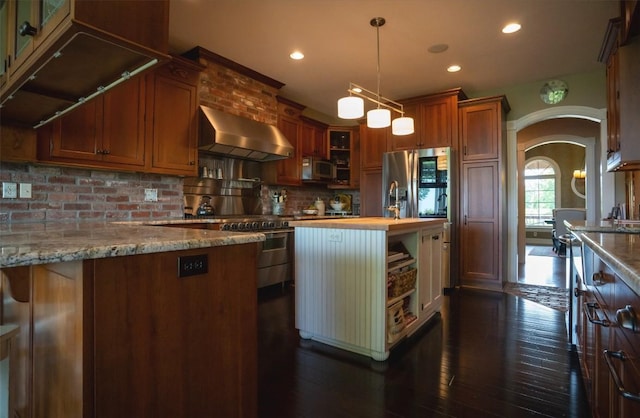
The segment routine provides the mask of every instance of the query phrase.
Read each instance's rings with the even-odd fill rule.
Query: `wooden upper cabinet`
[[[364,122],[360,126],[360,148],[361,170],[375,169],[382,169],[382,158],[384,153],[390,151],[390,144],[391,128],[368,128]]]
[[[399,136],[392,136],[393,150],[407,150],[425,148],[450,147],[456,145],[457,131],[458,99],[466,99],[466,95],[459,88],[432,95],[409,99],[403,104],[405,116],[414,117],[414,134]]]
[[[371,170],[361,171],[360,176],[360,216],[383,216],[382,185],[382,171],[379,169],[375,170]]]
[[[414,133],[406,135],[396,136],[398,135],[391,135],[392,146],[392,150],[396,151],[403,150],[410,150],[418,148],[421,148],[422,135],[419,127],[422,125],[421,120],[420,103],[412,103],[404,105],[404,116],[414,118]],[[397,114],[392,114],[392,118],[398,117]]]
[[[334,127],[329,129],[329,158],[336,168],[336,177],[332,183],[328,184],[328,188],[333,189],[354,189],[359,188],[360,182],[360,147],[359,134],[355,129],[346,127]]]
[[[421,118],[421,122],[420,129],[422,133],[422,138],[420,144],[422,148],[450,147],[456,138],[457,108],[458,101],[456,96],[447,96],[443,97],[438,97],[421,104],[420,108]]]
[[[11,58],[6,62],[9,76],[16,72],[27,60],[39,45],[43,44],[59,25],[63,21],[69,17],[71,0],[54,1],[50,0],[29,0],[25,1],[8,2],[14,4],[11,9],[7,9],[7,13],[10,18],[8,23],[11,31],[10,42],[7,48]]]
[[[0,101],[3,107],[3,121],[37,127],[49,122],[96,96],[107,91],[118,82],[147,70],[157,64],[168,60],[168,38],[169,0],[140,1],[134,0],[106,1],[74,0],[22,0],[4,2],[1,9],[0,46],[2,70],[0,74]]]
[[[125,171],[141,171],[164,174],[197,176],[197,121],[198,97],[197,90],[201,66],[176,56],[172,61],[145,77],[139,76],[119,85],[102,95],[37,130],[38,140],[38,159],[63,164],[81,165],[86,167],[113,168]]]
[[[607,107],[607,170],[640,170],[640,146],[637,140],[637,133],[640,129],[640,120],[637,116],[637,111],[640,104],[637,93],[640,87],[640,36],[629,38],[624,43],[621,31],[621,18],[610,19],[598,60],[606,65]]]
[[[618,73],[619,63],[618,54],[614,52],[607,61],[606,66],[606,82],[607,104],[607,157],[612,157],[620,150],[619,103],[619,98],[618,94],[619,88],[619,82]]]
[[[147,165],[148,171],[166,174],[197,176],[197,157],[198,107],[199,103],[198,88],[201,66],[190,61],[179,57],[174,57],[171,62],[158,69],[147,77],[147,111],[149,116],[147,120],[147,149],[151,156]]]
[[[304,106],[284,98],[278,96],[278,117],[277,126],[294,148],[292,155],[288,158],[276,161],[276,178],[272,181],[278,185],[290,185],[297,186],[301,185],[302,143],[302,125],[301,114]]]
[[[301,145],[301,156],[310,156],[322,159],[328,159],[328,150],[327,139],[328,125],[322,123],[308,118],[302,117],[301,133],[301,137],[300,141]]]
[[[102,152],[104,161],[120,164],[143,165],[145,160],[144,148],[145,140],[145,96],[144,92],[145,84],[143,78],[139,78],[131,84],[118,86],[106,94],[103,101],[102,126]]]
[[[462,161],[470,161],[500,159],[502,155],[502,115],[509,111],[509,106],[504,96],[496,96],[487,98],[466,100],[459,103],[459,132]]]
[[[144,165],[144,115],[145,111],[144,96],[144,78],[138,77],[118,86],[101,96],[72,111],[38,130],[38,158],[45,161],[66,162],[90,166],[123,168],[131,170]]]
[[[621,0],[620,3],[621,8],[620,12],[621,20],[621,40],[623,44],[626,43],[629,38],[640,34],[640,6],[638,6],[639,0]]]

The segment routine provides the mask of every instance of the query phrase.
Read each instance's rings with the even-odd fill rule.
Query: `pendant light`
[[[364,98],[377,105],[377,108],[367,111],[367,126],[370,128],[385,128],[392,125],[392,133],[395,135],[407,135],[414,132],[414,122],[412,118],[404,116],[403,105],[380,95],[380,81],[381,77],[380,68],[380,51],[379,28],[386,23],[385,19],[381,17],[376,17],[370,20],[370,25],[376,28],[377,52],[377,89],[375,93],[351,82],[348,90],[349,96],[338,99],[338,117],[345,119],[357,119],[364,115]],[[391,121],[391,111],[399,113],[400,117]]]

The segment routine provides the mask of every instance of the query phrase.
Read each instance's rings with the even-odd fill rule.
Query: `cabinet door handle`
[[[467,216],[465,213],[464,218],[464,224],[466,227],[467,223]]]
[[[437,235],[433,235],[432,238],[432,240],[439,240],[439,237],[441,236]]]
[[[601,286],[605,284],[606,284],[605,275],[604,271],[599,271],[601,272],[594,273],[592,277],[592,281],[595,287],[596,286]]]
[[[604,327],[609,327],[611,322],[607,319],[601,319],[595,316],[595,312],[591,312],[601,308],[597,302],[585,302],[583,305],[588,321],[596,325],[600,325]]]
[[[103,150],[103,152],[102,153],[106,155],[110,154],[110,151],[108,150]]]
[[[603,355],[605,360],[611,376],[613,380],[617,390],[622,397],[638,402],[640,402],[640,394],[632,393],[626,390],[613,364],[612,359],[617,359],[623,362],[627,360],[627,357],[624,351],[616,351],[604,350]]]
[[[24,21],[20,27],[19,26],[18,32],[20,36],[35,36],[37,33],[37,28],[33,26],[27,21]]]
[[[635,333],[640,332],[640,320],[637,314],[631,305],[626,305],[626,307],[616,310],[616,320],[619,325],[623,328],[630,330]]]

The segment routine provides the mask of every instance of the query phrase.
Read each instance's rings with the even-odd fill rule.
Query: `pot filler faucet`
[[[398,186],[398,181],[395,180],[391,182],[389,189],[389,205],[387,210],[394,212],[394,220],[400,219],[399,197]],[[395,190],[395,201],[393,205],[391,205],[391,199],[393,196]]]

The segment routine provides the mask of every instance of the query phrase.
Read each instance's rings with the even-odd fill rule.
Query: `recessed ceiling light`
[[[448,73],[449,72],[457,72],[461,70],[461,66],[457,65],[452,65],[447,68]]]
[[[513,22],[515,23],[510,23],[503,27],[502,32],[506,34],[510,34],[518,31],[521,29],[521,25],[517,23]]]
[[[290,58],[296,60],[300,60],[304,58],[304,54],[302,52],[298,51],[295,51],[290,54]]]
[[[441,53],[447,50],[448,49],[448,45],[446,44],[435,44],[428,48],[428,51],[431,53]]]

